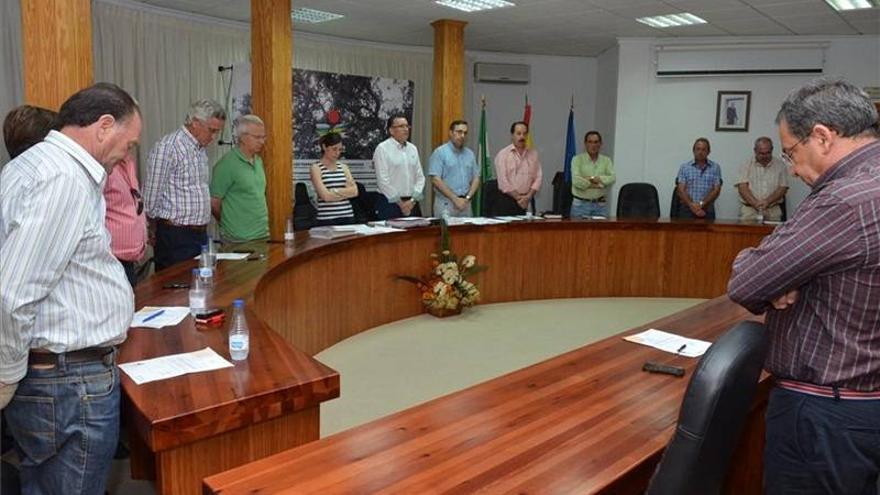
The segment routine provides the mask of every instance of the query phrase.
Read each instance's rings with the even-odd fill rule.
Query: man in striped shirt
[[[225,125],[226,112],[220,104],[212,100],[200,100],[192,103],[182,127],[160,139],[153,147],[149,155],[149,170],[144,186],[144,200],[151,236],[154,240],[156,271],[161,270],[180,261],[191,259],[201,253],[201,246],[207,243],[207,226],[211,217],[208,158],[205,147],[212,142]]]
[[[0,385],[0,408],[14,395],[4,411],[20,457],[23,493],[103,493],[118,436],[120,393],[115,346],[124,340],[133,314],[133,293],[122,268],[110,251],[110,237],[105,225],[105,204],[102,192],[109,170],[137,145],[141,129],[140,111],[132,98],[118,86],[102,82],[72,95],[60,108],[59,128],[5,166],[0,175]]]
[[[756,314],[763,313],[770,345],[766,367],[776,378],[776,386],[771,393],[766,416],[765,487],[767,494],[875,494],[880,466],[880,259],[880,146],[877,111],[862,89],[842,80],[818,79],[790,93],[777,116],[783,159],[812,190],[793,217],[755,247],[743,251],[736,258],[728,288],[730,298]]]

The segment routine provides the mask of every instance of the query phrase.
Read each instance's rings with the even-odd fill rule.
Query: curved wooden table
[[[482,487],[514,486],[524,473],[548,469],[571,486],[586,487],[584,480],[613,480],[589,486],[642,487],[671,433],[686,381],[634,372],[648,358],[662,357],[657,352],[613,338],[317,442],[319,402],[339,396],[339,375],[310,356],[360,331],[423,312],[413,285],[394,280],[393,274],[422,274],[428,270],[430,253],[437,249],[439,229],[433,227],[392,234],[322,242],[300,234],[293,249],[276,244],[249,246],[266,255],[264,261],[222,262],[216,276],[215,305],[228,306],[235,297],[247,298],[251,309],[251,357],[234,368],[197,374],[136,386],[123,374],[126,415],[132,438],[132,476],[157,478],[160,493],[198,493],[200,478],[280,452],[275,456],[208,478],[204,489],[233,494],[261,488],[267,491],[362,493],[380,489],[413,493],[447,479],[452,491],[472,491]],[[542,221],[481,227],[452,227],[452,247],[457,254],[473,254],[491,269],[476,278],[485,302],[572,297],[631,296],[711,298],[724,293],[732,259],[742,248],[754,245],[771,229],[765,226],[681,221]],[[123,362],[210,347],[227,357],[226,330],[198,330],[188,318],[178,327],[157,331],[132,328],[120,356]],[[669,330],[710,339],[748,314],[721,298],[664,323]],[[194,263],[181,263],[137,288],[138,305],[186,305],[186,291],[161,289],[169,281],[187,281]],[[624,433],[627,443],[597,441],[615,425],[642,425]],[[543,463],[555,451],[565,451],[572,457],[562,465]],[[568,451],[577,431],[588,433],[594,440]]]

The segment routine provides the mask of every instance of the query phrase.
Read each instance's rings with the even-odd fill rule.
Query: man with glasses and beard
[[[373,161],[376,173],[378,191],[384,196],[384,201],[378,201],[377,209],[379,218],[384,219],[422,215],[418,202],[422,199],[425,181],[417,147],[408,141],[410,133],[410,126],[404,115],[392,115],[387,122],[387,129],[390,137],[378,145],[374,152]]]

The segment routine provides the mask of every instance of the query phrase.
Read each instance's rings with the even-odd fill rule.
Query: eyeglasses
[[[137,189],[131,188],[129,189],[133,199],[137,202],[137,209],[136,213],[139,217],[143,213],[144,203],[142,197],[140,193]]]
[[[410,125],[406,124],[399,124],[395,125],[392,125],[392,128],[407,129],[411,128],[410,127]]]
[[[787,166],[794,166],[793,158],[791,154],[797,146],[807,141],[810,137],[810,135],[807,135],[792,146],[788,148],[783,148],[781,153],[781,157]]]

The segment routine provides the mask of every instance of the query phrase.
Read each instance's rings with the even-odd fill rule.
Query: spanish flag
[[[533,143],[530,130],[531,130],[531,126],[530,122],[531,116],[531,106],[528,100],[528,96],[526,93],[525,100],[525,104],[524,115],[522,120],[526,123],[529,129],[526,138],[526,149],[533,149]]]

